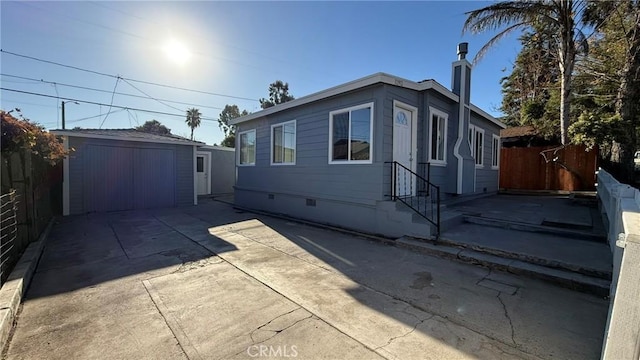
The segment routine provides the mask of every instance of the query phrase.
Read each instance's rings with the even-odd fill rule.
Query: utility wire
[[[66,121],[68,123],[74,123],[88,120],[101,117],[104,115],[102,114],[97,114],[99,115],[90,116],[82,118]],[[113,114],[125,111],[128,109],[119,109],[111,112],[113,113]]]
[[[134,111],[138,111],[142,112],[178,117],[183,118],[186,116],[183,114],[177,114],[158,111],[145,109],[135,108],[123,106],[115,105],[111,105],[112,108],[126,109]],[[56,98],[56,96],[45,94],[26,91],[1,87],[0,86],[0,90],[31,95],[52,98]],[[67,97],[60,97],[60,99],[71,101],[75,101],[88,104],[103,106],[109,106],[109,104],[102,103],[98,102]],[[206,121],[215,122],[219,121],[217,119],[201,117],[201,120]]]
[[[128,81],[124,79],[123,80],[123,81],[141,93],[147,96],[148,98],[158,102],[159,103],[176,110],[180,111],[184,111],[184,110],[168,104],[158,99],[153,97],[137,87],[132,84]]]
[[[111,99],[107,113],[104,118],[99,127],[100,130],[106,120],[109,116],[111,112],[115,95],[115,91],[119,82],[120,78],[119,75],[116,80],[112,94]]]
[[[1,76],[25,80],[29,80],[29,82],[24,82],[3,80],[6,82],[9,82],[31,84],[56,84],[60,86],[105,93],[111,93],[112,91],[82,86],[64,83],[62,83],[27,77],[15,75],[0,73],[0,77]],[[189,103],[172,100],[163,99],[155,98],[151,98],[153,100],[184,105],[192,106],[200,108],[207,108],[219,110],[222,110],[222,108],[198,104]],[[118,95],[126,96],[144,99],[150,99],[149,96],[144,96],[119,92],[114,93]]]
[[[259,100],[255,99],[230,95],[223,94],[204,91],[185,88],[169,85],[140,80],[118,76],[97,71],[64,64],[31,56],[20,54],[1,49],[0,48],[0,53],[3,53],[31,60],[68,68],[76,70],[113,78],[118,78],[138,83],[162,87],[191,92],[204,94],[208,95],[238,99],[258,102]]]

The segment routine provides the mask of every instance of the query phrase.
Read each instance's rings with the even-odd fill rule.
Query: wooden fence
[[[590,191],[595,190],[598,150],[586,151],[586,147],[582,145],[569,145],[556,151],[557,146],[535,147],[523,147],[502,148],[500,158],[500,188],[518,190],[554,190],[577,191]]]
[[[26,151],[21,154],[2,154],[0,163],[1,185],[2,192],[0,208],[1,212],[0,223],[0,283],[3,283],[24,250],[31,242],[36,241],[53,216],[62,214],[62,163],[52,166],[37,156]]]

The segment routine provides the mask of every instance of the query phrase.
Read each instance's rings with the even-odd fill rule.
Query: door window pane
[[[202,156],[198,156],[197,159],[197,172],[200,173],[204,172],[204,159]]]

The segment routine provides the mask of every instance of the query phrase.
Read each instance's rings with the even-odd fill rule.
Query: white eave
[[[200,145],[199,148],[204,149],[217,150],[226,151],[235,152],[235,148],[226,147],[222,146],[204,145]]]
[[[62,136],[85,138],[104,139],[108,140],[136,142],[157,143],[170,144],[175,145],[200,146],[204,143],[187,140],[182,140],[178,139],[174,140],[169,138],[165,139],[136,137],[127,136],[109,135],[86,133],[76,131],[60,130],[51,130],[50,132],[55,135]]]
[[[454,101],[459,101],[459,96],[455,94],[434,80],[427,80],[419,83],[380,72],[366,77],[362,78],[340,85],[315,93],[250,114],[231,120],[230,124],[235,125],[280,112],[286,110],[331,97],[366,87],[374,84],[381,83],[405,88],[418,91],[422,91],[432,89]],[[496,119],[476,106],[472,104],[470,109],[503,129],[507,127]]]

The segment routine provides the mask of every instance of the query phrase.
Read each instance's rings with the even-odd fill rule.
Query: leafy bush
[[[8,154],[15,153],[22,150],[26,150],[40,157],[52,165],[54,165],[69,154],[64,148],[60,140],[54,135],[46,131],[44,127],[29,120],[21,116],[17,118],[13,116],[8,112],[0,110],[1,152]]]

